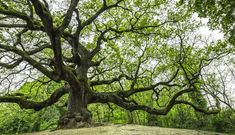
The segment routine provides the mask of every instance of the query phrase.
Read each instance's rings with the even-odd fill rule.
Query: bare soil
[[[47,131],[32,133],[24,134],[27,135],[227,135],[225,134],[213,132],[204,131],[196,130],[181,129],[171,128],[166,128],[149,126],[133,125],[111,125],[107,126],[103,126],[87,128],[73,129],[65,130]]]

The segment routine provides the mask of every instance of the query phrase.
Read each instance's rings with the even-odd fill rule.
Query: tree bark
[[[89,91],[89,85],[87,80],[86,72],[86,70],[81,70],[80,68],[80,73],[77,73],[79,78],[78,81],[67,81],[71,83],[70,84],[71,88],[69,92],[68,103],[68,109],[67,114],[66,112],[64,116],[62,116],[58,123],[58,128],[61,129],[75,128],[88,127],[91,125],[91,120],[92,116],[90,112],[87,107],[88,103]],[[71,76],[68,76],[68,79],[71,79]]]
[[[89,127],[91,123],[91,120],[92,116],[90,112],[87,108],[87,99],[88,95],[85,90],[81,87],[82,88],[78,91],[79,90],[72,90],[69,92],[68,103],[68,109],[67,113],[63,114],[65,115],[61,117],[58,123],[58,128],[60,129],[77,128],[85,127]]]

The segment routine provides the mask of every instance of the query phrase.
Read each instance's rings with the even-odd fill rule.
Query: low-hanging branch
[[[93,93],[89,101],[89,103],[113,103],[123,108],[132,112],[132,111],[141,110],[147,112],[151,114],[162,115],[166,115],[175,105],[179,104],[183,104],[188,105],[195,109],[197,111],[207,114],[214,114],[220,112],[220,108],[218,106],[217,109],[210,109],[212,110],[202,108],[187,101],[179,100],[177,100],[177,98],[186,93],[188,93],[194,91],[194,88],[189,88],[178,92],[174,95],[173,96],[166,107],[158,109],[153,108],[145,105],[140,105],[138,104],[134,101],[130,102],[126,100],[122,99],[124,98],[114,93]]]
[[[55,93],[54,91],[49,98],[43,101],[39,102],[32,101],[28,100],[23,97],[19,96],[0,96],[0,102],[9,103],[15,103],[19,105],[22,109],[35,109],[33,110],[38,111],[44,108],[54,104],[55,103],[64,95],[69,92],[70,87],[69,86],[65,86],[60,88],[56,90],[55,89]]]

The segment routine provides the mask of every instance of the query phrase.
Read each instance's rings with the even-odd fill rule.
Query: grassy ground
[[[34,133],[24,134],[27,135],[226,135],[224,134],[213,132],[201,131],[182,129],[167,128],[155,127],[146,126],[134,125],[111,125],[109,126],[104,126],[88,128],[74,129],[69,130],[65,130],[47,131],[40,132]]]

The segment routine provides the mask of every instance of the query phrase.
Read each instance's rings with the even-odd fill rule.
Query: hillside
[[[27,135],[226,135],[224,134],[214,132],[200,131],[184,129],[167,128],[157,127],[146,126],[136,125],[111,125],[109,126],[104,126],[88,128],[76,129],[66,130],[48,131],[34,133],[26,134]]]

